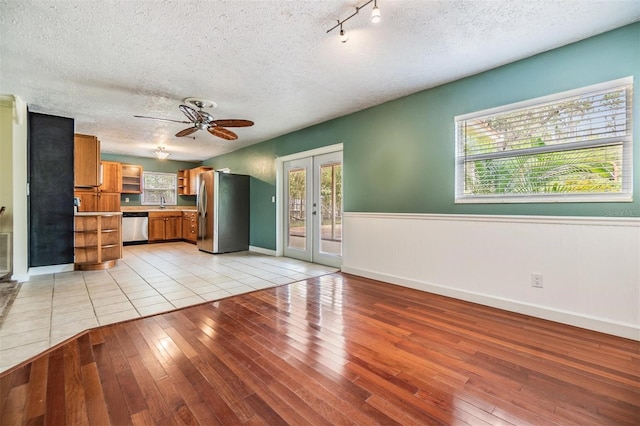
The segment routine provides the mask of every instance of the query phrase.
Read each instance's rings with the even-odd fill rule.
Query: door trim
[[[284,214],[281,200],[282,200],[283,195],[284,172],[283,168],[286,161],[296,160],[302,158],[309,157],[336,152],[343,151],[343,143],[336,144],[314,149],[276,158],[276,196],[275,200],[276,206],[276,256],[283,256],[284,252],[284,241],[282,233],[283,229],[283,218]]]

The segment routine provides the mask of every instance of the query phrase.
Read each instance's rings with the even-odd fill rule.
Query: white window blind
[[[632,201],[632,77],[598,85],[494,109],[456,117],[456,202],[557,202],[596,201]]]
[[[164,204],[169,205],[177,205],[177,175],[172,173],[152,172],[145,172],[143,171],[141,205],[161,205],[161,200],[164,196]]]

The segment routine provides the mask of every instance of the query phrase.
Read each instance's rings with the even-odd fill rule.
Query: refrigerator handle
[[[202,217],[205,217],[207,212],[206,213],[207,201],[207,196],[206,187],[204,179],[200,182],[200,186],[198,194],[199,195],[198,200],[198,215]]]

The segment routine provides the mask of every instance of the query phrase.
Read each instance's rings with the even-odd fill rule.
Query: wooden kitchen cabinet
[[[80,212],[96,212],[98,207],[97,198],[97,192],[94,190],[87,190],[83,191],[81,190],[74,191],[74,197],[81,199],[80,200],[80,204],[78,210]]]
[[[121,164],[117,162],[103,161],[101,162],[102,172],[102,182],[98,189],[102,192],[111,193],[120,193],[122,186],[122,177]]]
[[[173,240],[182,239],[182,226],[181,215],[176,217],[166,217],[165,234],[165,240]]]
[[[97,189],[97,207],[95,211],[102,212],[116,212],[120,211],[120,192],[122,185],[121,165],[117,162],[103,161],[101,162],[102,172],[102,183]]]
[[[148,223],[148,236],[149,242],[155,242],[182,239],[182,211],[169,211],[157,212],[153,212],[149,212]]]
[[[74,196],[80,198],[79,212],[120,212],[120,193],[122,186],[122,173],[120,163],[106,161],[100,162],[100,142],[97,137],[90,135],[74,134]]]
[[[80,212],[120,212],[120,193],[104,193],[94,189],[85,191],[79,190],[74,191],[74,197],[80,198],[80,206],[78,210]]]
[[[197,195],[198,188],[197,187],[197,175],[205,171],[213,170],[213,168],[208,166],[200,166],[195,168],[189,169],[179,170],[178,175],[178,191],[180,195]]]
[[[182,239],[193,243],[197,243],[197,213],[194,211],[183,211],[182,222]]]
[[[120,193],[116,193],[98,192],[97,196],[98,198],[96,211],[101,212],[119,212],[121,204],[120,201]]]
[[[74,187],[98,187],[100,184],[100,142],[96,136],[78,134],[74,134]]]
[[[122,183],[120,192],[124,193],[141,194],[141,179],[142,175],[143,167],[139,165],[123,164],[121,166],[121,175]]]
[[[106,269],[116,265],[117,259],[122,258],[122,218],[121,214],[81,214],[75,216],[74,236],[75,240],[74,254],[75,258],[75,269],[86,270]]]
[[[179,169],[178,172],[177,176],[178,192],[179,195],[186,195],[189,190],[188,187],[189,174],[189,170],[187,169]]]
[[[161,241],[165,240],[165,216],[156,216],[150,212],[148,219],[148,238],[149,242]]]
[[[88,188],[76,187],[74,192],[74,196],[80,198],[80,203],[79,212],[120,212],[120,198],[121,176],[120,163],[112,162],[102,162],[102,170],[103,182],[101,186]]]
[[[189,195],[197,195],[198,190],[197,185],[197,179],[199,174],[205,171],[213,170],[213,168],[205,166],[200,166],[189,171]]]

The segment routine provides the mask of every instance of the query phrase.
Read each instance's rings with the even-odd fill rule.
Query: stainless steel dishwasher
[[[123,245],[142,244],[148,243],[148,212],[123,212],[122,233]]]

